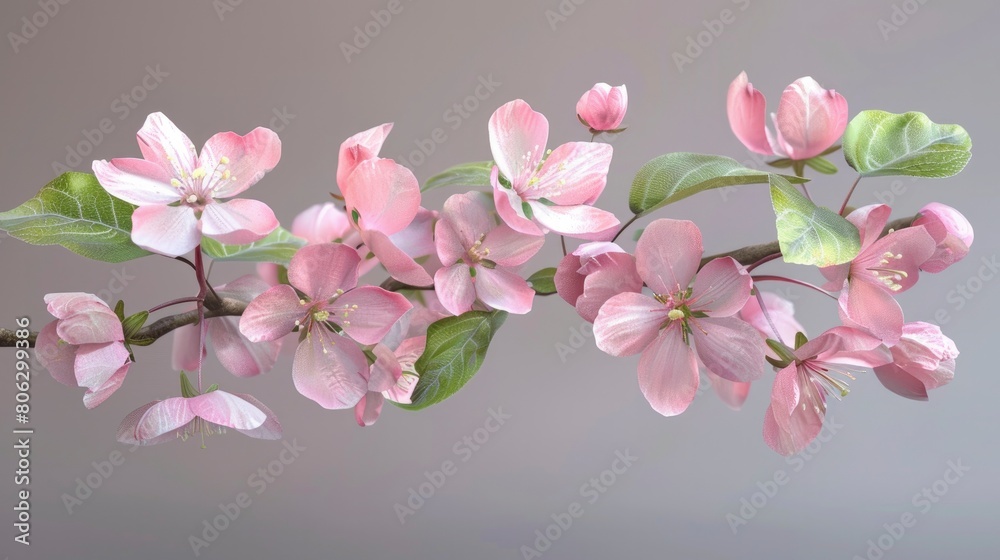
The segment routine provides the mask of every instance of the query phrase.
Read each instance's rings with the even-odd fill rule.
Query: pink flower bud
[[[576,109],[578,116],[592,131],[601,132],[617,131],[623,120],[627,109],[627,93],[625,85],[612,87],[605,83],[598,83],[591,89],[584,93],[578,102]]]
[[[932,273],[940,272],[964,258],[968,253],[974,238],[973,228],[966,218],[957,210],[951,207],[940,203],[932,202],[923,207],[919,212],[917,218],[911,225],[916,226],[923,225],[937,244],[934,254],[921,265],[920,269]]]
[[[893,359],[892,363],[874,368],[875,373],[884,386],[895,393],[908,398],[919,400],[927,400],[927,390],[937,388],[951,381],[954,376],[956,361],[959,352],[953,341],[943,334],[938,326],[922,322],[904,324],[902,338],[891,350]]]

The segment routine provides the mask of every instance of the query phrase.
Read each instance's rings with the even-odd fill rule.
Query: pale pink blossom
[[[492,308],[519,314],[529,313],[535,292],[518,272],[518,268],[536,254],[544,243],[544,238],[517,232],[506,224],[498,224],[488,204],[488,200],[477,191],[448,197],[435,228],[435,237],[439,259],[445,266],[437,271],[434,278],[435,291],[439,300],[448,311],[456,315],[469,311],[477,300]]]
[[[128,444],[151,445],[177,439],[185,440],[193,436],[201,436],[203,444],[205,436],[225,433],[229,428],[254,438],[273,440],[282,438],[282,429],[273,412],[253,396],[239,393],[234,394],[216,389],[190,397],[176,397],[149,403],[135,410],[124,419],[118,430],[117,438],[119,442]]]
[[[607,132],[620,132],[619,128],[627,111],[628,100],[626,86],[624,85],[613,87],[605,83],[598,83],[582,95],[576,106],[577,115],[581,122],[587,126],[592,133]]]
[[[562,259],[554,276],[554,281],[558,294],[568,303],[573,306],[581,317],[592,323],[596,319],[599,309],[611,297],[623,292],[641,292],[643,283],[636,269],[635,258],[613,243],[607,242],[591,242],[583,244]]]
[[[496,207],[504,222],[518,232],[535,235],[551,231],[568,236],[594,240],[609,240],[620,222],[612,213],[592,206],[604,189],[612,156],[612,146],[603,143],[581,142],[566,143],[547,153],[549,127],[547,119],[522,100],[515,100],[500,107],[492,116],[489,123],[490,144],[495,163],[491,177]]]
[[[144,159],[122,158],[94,161],[93,170],[103,188],[114,196],[138,206],[132,216],[132,241],[144,249],[173,257],[186,254],[200,244],[203,235],[225,244],[245,244],[260,240],[279,226],[272,210],[265,204],[255,200],[232,198],[252,186],[277,164],[281,154],[280,141],[274,131],[258,127],[245,136],[230,132],[216,134],[207,141],[199,154],[190,140],[162,112],[149,115],[137,136]]]
[[[393,350],[388,344],[377,344],[371,349],[377,360],[372,364],[368,378],[368,392],[355,407],[355,420],[362,427],[373,425],[380,416],[385,400],[406,404],[411,402],[410,398],[419,378],[413,365],[422,353],[425,345],[425,336],[406,339]]]
[[[381,341],[411,306],[404,296],[373,286],[357,287],[359,258],[354,249],[341,244],[329,243],[302,247],[292,259],[288,271],[289,285],[285,284],[272,287],[250,302],[240,321],[240,331],[252,342],[277,340],[296,329],[300,332],[300,342],[296,351],[292,370],[293,380],[300,393],[329,409],[353,408],[368,391],[369,362],[359,345],[372,345]]]
[[[887,205],[870,205],[855,210],[846,218],[860,230],[861,250],[852,262],[820,269],[828,281],[824,287],[830,290],[841,290],[839,301],[840,318],[845,325],[869,330],[889,346],[899,339],[903,326],[903,312],[893,295],[906,291],[915,284],[919,276],[919,268],[935,251],[935,242],[926,229],[920,226],[908,227],[880,237],[892,211]]]
[[[919,211],[916,219],[912,222],[912,226],[924,226],[937,244],[935,251],[920,267],[921,270],[933,273],[940,272],[964,258],[968,253],[973,242],[974,234],[972,226],[966,218],[957,210],[949,206],[935,202],[926,205]]]
[[[763,374],[764,353],[758,332],[746,322],[735,317],[750,296],[752,280],[741,265],[730,257],[714,259],[699,271],[703,250],[701,234],[696,225],[688,221],[663,219],[652,222],[645,230],[636,247],[636,264],[639,275],[653,292],[652,296],[629,291],[610,298],[601,308],[594,324],[595,341],[600,349],[614,356],[625,356],[641,353],[639,368],[639,387],[654,410],[666,416],[681,414],[695,397],[699,382],[697,355],[709,371],[732,381],[746,382],[755,380]]]
[[[841,326],[829,330],[793,350],[787,349],[791,354],[788,365],[778,371],[773,385],[770,405],[765,414],[763,436],[768,446],[782,455],[792,455],[801,451],[820,433],[827,408],[826,400],[829,393],[839,399],[849,391],[842,378],[855,379],[850,368],[867,368],[880,366],[891,361],[890,353],[879,338],[861,330]]]
[[[741,72],[728,88],[727,111],[731,129],[748,150],[765,155],[775,155],[796,160],[806,160],[820,155],[835,144],[842,135],[848,122],[848,108],[845,98],[833,90],[823,89],[812,77],[804,77],[795,81],[784,90],[776,113],[771,115],[775,128],[773,133],[766,123],[766,101],[764,96],[750,84],[746,72]]]
[[[121,322],[112,309],[96,296],[84,293],[55,293],[44,296],[48,311],[58,319],[47,324],[39,333],[36,340],[36,354],[39,361],[57,381],[69,386],[87,388],[82,401],[87,408],[94,408],[103,402],[122,385],[131,364],[130,354],[124,342],[124,334]]]
[[[346,194],[347,179],[360,163],[378,157],[384,142],[392,129],[394,123],[386,123],[358,133],[345,140],[340,147],[338,157],[337,182],[343,194]]]
[[[885,387],[897,394],[914,400],[927,400],[927,391],[949,383],[954,377],[957,357],[959,352],[954,342],[942,333],[938,326],[923,322],[916,322],[904,324],[902,336],[897,344],[891,348],[892,363],[873,368],[877,376]]]

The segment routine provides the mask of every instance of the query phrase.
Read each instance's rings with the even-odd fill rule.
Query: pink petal
[[[101,404],[121,387],[131,365],[131,362],[126,363],[100,386],[92,390],[88,389],[83,397],[83,403],[87,409],[93,409]]]
[[[129,353],[122,342],[113,342],[102,344],[88,344],[82,345],[78,348],[75,363],[75,376],[79,387],[85,387],[93,391],[100,389],[122,366],[129,358]]]
[[[435,275],[434,280],[435,291],[442,305],[453,315],[458,315],[470,310],[476,298],[476,292],[470,272],[470,267],[465,264],[456,264],[438,270]]]
[[[45,325],[37,336],[35,346],[35,356],[41,364],[56,380],[65,385],[73,387],[78,387],[74,370],[77,346],[61,341],[57,333],[57,321],[52,321]]]
[[[414,286],[428,286],[432,284],[433,280],[426,270],[411,257],[394,244],[388,236],[379,231],[366,231],[364,236],[365,243],[390,275],[395,279],[406,284]]]
[[[412,404],[412,394],[420,377],[412,373],[404,372],[393,387],[382,393],[390,401],[402,404]]]
[[[863,367],[874,367],[889,363],[892,359],[889,350],[884,346],[879,338],[866,331],[844,326],[839,326],[828,330],[808,342],[794,352],[797,358],[803,361],[810,360],[821,364],[825,363]]]
[[[342,244],[326,243],[303,247],[292,257],[288,270],[288,278],[291,285],[308,295],[311,300],[316,301],[326,300],[338,294],[338,290],[346,291],[356,287],[358,279],[358,267],[360,258],[355,250]]]
[[[645,230],[636,245],[636,264],[639,275],[656,294],[671,294],[686,289],[698,270],[703,249],[701,232],[693,222],[667,219],[654,220]]]
[[[149,443],[159,437],[168,435],[192,421],[196,416],[189,405],[190,399],[178,397],[163,400],[153,404],[136,420],[130,434],[132,440],[141,443]],[[126,423],[130,423],[131,414],[123,423],[119,430],[119,441],[122,441],[122,429],[127,427]]]
[[[587,142],[570,142],[557,147],[547,158],[537,176],[538,181],[530,188],[530,197],[534,199],[545,198],[561,206],[591,204],[596,201],[606,186],[608,172],[612,157],[612,146],[608,144]],[[528,195],[529,191],[521,191],[523,195]]]
[[[134,243],[144,249],[170,257],[176,257],[188,253],[200,244],[201,237],[200,224],[193,209],[187,206],[174,206],[152,205],[137,207],[132,216],[133,227],[131,236]]]
[[[833,90],[824,90],[811,76],[798,79],[786,88],[780,100],[777,113],[776,126],[788,148],[788,156],[796,160],[804,160],[817,156],[835,143],[841,136],[846,128],[848,117],[848,108],[845,98]]]
[[[771,321],[778,332],[773,332],[771,326],[762,311],[757,298],[753,296],[749,297],[739,314],[740,318],[747,322],[761,333],[763,337],[775,339],[779,338],[790,343],[794,340],[797,333],[801,332],[806,333],[804,328],[794,317],[794,306],[791,302],[772,292],[760,292]]]
[[[638,367],[640,388],[644,396],[654,410],[665,416],[674,416],[684,412],[696,396],[699,383],[699,376],[697,363],[693,350],[684,342],[678,324],[664,329],[654,341],[643,350]]]
[[[730,125],[733,132],[740,141],[751,151],[765,155],[773,155],[774,152],[766,135],[766,98],[750,84],[746,72],[741,72],[729,87],[727,99],[727,112]]]
[[[279,285],[271,288],[250,302],[240,319],[240,332],[252,342],[272,341],[277,340],[293,331],[296,326],[305,319],[309,308],[307,304],[302,304],[298,295],[292,287],[287,285]]]
[[[717,396],[732,410],[737,411],[741,409],[747,398],[751,385],[749,382],[744,383],[731,381],[723,378],[709,371],[706,371],[706,376],[709,380],[712,387]]]
[[[435,224],[438,219],[438,213],[421,207],[414,219],[406,228],[390,236],[391,242],[403,252],[414,258],[435,254],[434,232]]]
[[[467,252],[476,242],[480,241],[492,230],[496,227],[496,222],[486,200],[481,193],[475,192],[452,195],[445,201],[440,220],[435,228],[438,255],[442,263],[451,264],[464,258]]]
[[[232,199],[225,202],[217,202],[206,205],[202,217],[202,233],[206,236],[225,244],[249,244],[264,238],[278,227],[279,223],[270,207],[259,201],[247,199]]]
[[[215,288],[216,293],[221,297],[226,297],[240,300],[246,302],[250,301],[271,287],[271,286],[261,279],[251,274],[246,274]]]
[[[216,390],[187,399],[190,410],[197,416],[207,421],[220,426],[241,430],[249,430],[260,427],[267,418],[265,413],[249,402],[232,394],[220,390]]]
[[[617,227],[620,223],[613,213],[588,205],[564,206],[551,206],[531,200],[530,204],[536,221],[542,226],[554,232],[570,237],[599,241],[605,241],[610,239],[608,232]]]
[[[144,158],[171,172],[172,176],[178,178],[189,177],[198,164],[197,152],[195,147],[188,137],[171,121],[162,113],[157,112],[148,115],[142,127],[137,134],[138,143]]]
[[[603,351],[614,356],[627,356],[641,352],[658,336],[661,326],[667,319],[668,308],[654,299],[643,294],[627,292],[619,294],[611,298],[602,306],[594,323],[594,334],[597,346]]]
[[[626,253],[608,253],[592,260],[601,262],[601,266],[586,276],[583,292],[577,300],[575,306],[579,315],[591,323],[595,321],[601,308],[611,297],[624,292],[641,292],[643,283],[636,270],[634,257]]]
[[[382,340],[394,325],[412,306],[405,296],[374,286],[363,286],[348,291],[327,307],[331,314],[331,319],[342,327],[347,335],[363,345],[374,344]]]
[[[858,208],[851,212],[846,218],[859,229],[862,248],[862,252],[881,237],[883,231],[889,219],[891,213],[891,209],[888,205],[882,204],[874,204]]]
[[[826,408],[824,397],[814,382],[800,375],[794,364],[783,369],[777,373],[771,395],[771,403],[766,412],[763,435],[767,445],[780,454],[789,456],[801,451],[818,436],[821,430]],[[809,385],[800,385],[803,381]]]
[[[591,129],[602,131],[609,131],[619,128],[627,109],[627,91],[625,85],[613,88],[605,83],[598,83],[592,89],[585,92],[576,105],[576,110],[579,117],[584,120]]]
[[[116,158],[109,162],[102,160],[95,160],[92,166],[94,173],[102,187],[111,195],[135,205],[166,204],[178,201],[180,197],[178,190],[169,184],[174,177],[167,169],[154,162],[132,158]]]
[[[369,365],[365,356],[353,341],[330,332],[320,327],[312,329],[306,339],[301,342],[296,350],[292,371],[294,385],[301,394],[328,409],[342,409],[354,407],[367,392],[367,378]]]
[[[692,295],[689,305],[692,310],[704,312],[711,317],[727,317],[735,314],[740,311],[750,297],[750,292],[753,284],[752,280],[744,267],[731,257],[724,257],[712,260],[697,273],[692,290]]]
[[[497,109],[491,117],[489,123],[490,144],[493,157],[500,171],[511,183],[516,192],[525,187],[537,168],[543,157],[547,141],[549,126],[547,119],[540,113],[533,111],[527,103],[519,99],[510,102]]]
[[[556,269],[556,272],[553,279],[557,292],[566,302],[575,307],[578,299],[584,292],[584,283],[586,276],[578,272],[582,260],[574,252],[563,257]]]
[[[93,304],[89,299],[81,298],[73,298],[76,311],[66,315],[57,323],[56,332],[62,340],[74,345],[91,344],[98,344],[123,340],[124,336],[120,320],[105,303]]]
[[[484,303],[495,309],[503,310],[516,314],[525,314],[530,312],[535,292],[521,276],[511,271],[500,267],[493,269],[477,266],[476,270],[477,274],[473,280],[477,296]]]
[[[402,375],[402,367],[396,355],[389,347],[384,344],[377,344],[373,347],[372,351],[376,358],[376,362],[372,364],[368,381],[368,387],[369,391],[383,392],[391,389]]]
[[[115,317],[112,311],[105,302],[95,295],[81,292],[47,293],[43,299],[47,306],[48,312],[57,318],[64,319],[76,314],[104,313]]]
[[[841,320],[845,325],[867,330],[888,345],[895,345],[901,335],[904,321],[902,309],[888,290],[876,281],[862,277],[852,279],[839,296],[839,312]]]
[[[238,430],[243,434],[253,438],[269,440],[274,440],[281,439],[283,433],[282,428],[276,417],[272,411],[260,401],[251,395],[242,393],[234,393],[235,396],[245,401],[265,414],[265,420],[259,427],[249,430]]]
[[[234,317],[219,317],[208,320],[208,334],[217,358],[226,370],[239,377],[246,377],[255,376],[271,370],[275,364],[281,347],[281,339],[269,342],[260,342],[252,343],[240,333],[238,319]]]
[[[311,206],[299,214],[294,220],[290,231],[294,235],[305,239],[310,243],[315,244],[342,240],[352,228],[347,215],[332,202],[328,202]]]
[[[393,123],[385,123],[354,135],[344,141],[340,146],[337,173],[337,182],[343,191],[347,183],[347,178],[360,163],[378,156],[384,142],[393,127]]]
[[[925,228],[917,226],[895,231],[873,243],[852,265],[852,276],[866,276],[877,282],[879,280],[873,276],[873,272],[878,272],[882,276],[892,275],[892,271],[899,271],[899,275],[893,275],[892,285],[899,286],[892,291],[899,293],[906,291],[916,283],[919,277],[919,268],[935,252],[935,242]]]
[[[494,166],[491,175],[491,182],[494,192],[494,201],[498,214],[505,223],[513,229],[519,232],[531,235],[543,235],[542,230],[531,220],[527,218],[524,209],[525,202],[517,192],[501,185],[498,179],[498,167]]]
[[[355,419],[359,426],[365,427],[373,425],[379,417],[384,404],[385,398],[381,393],[377,392],[369,391],[358,403],[355,407]]]
[[[418,181],[409,169],[389,159],[371,159],[360,164],[347,180],[347,187],[345,191],[345,202],[349,215],[356,211],[360,216],[357,223],[361,231],[374,230],[390,235],[403,229],[411,223],[419,210],[421,195]]]
[[[917,378],[913,376],[897,364],[891,363],[882,366],[876,367],[873,370],[880,382],[888,389],[894,393],[909,399],[925,401],[928,400],[927,387]]]
[[[515,231],[507,225],[503,224],[498,226],[487,234],[481,246],[489,251],[486,258],[501,266],[510,267],[516,267],[522,265],[535,256],[544,244],[544,237],[525,234]]]
[[[698,357],[709,371],[731,381],[740,382],[749,382],[759,379],[764,373],[764,346],[757,331],[749,324],[734,317],[694,319],[691,331]]]
[[[178,371],[196,371],[199,366],[199,359],[202,359],[207,355],[207,351],[203,351],[199,357],[200,331],[197,325],[192,324],[183,326],[176,329],[173,334],[171,365],[171,369]]]
[[[276,133],[270,129],[259,127],[244,136],[231,132],[218,133],[207,140],[199,156],[199,164],[209,174],[204,185],[215,187],[213,198],[227,198],[238,195],[257,182],[277,165],[281,155],[281,143]],[[225,171],[230,171],[229,179],[219,178],[212,182],[213,172],[219,174]],[[229,164],[223,164],[219,161],[224,157],[228,158]]]

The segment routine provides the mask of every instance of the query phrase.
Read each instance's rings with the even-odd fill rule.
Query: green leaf
[[[947,177],[957,174],[965,167],[971,156],[971,140],[965,129],[958,125],[942,125],[934,123],[924,113],[914,112],[896,114],[880,111],[868,110],[860,113],[849,123],[843,137],[844,154],[848,164],[864,177],[898,175],[921,177]]]
[[[136,313],[128,317],[122,321],[123,332],[126,340],[130,339],[143,327],[149,316],[149,312],[144,310]]]
[[[629,208],[636,215],[643,216],[659,208],[705,190],[738,185],[758,183],[767,183],[771,173],[745,168],[733,159],[719,156],[680,152],[662,155],[646,163],[636,174],[629,195]],[[787,180],[794,183],[807,182],[804,178],[785,176]]]
[[[832,162],[821,156],[816,156],[805,161],[806,165],[818,172],[824,174],[835,174],[837,171],[837,167]]]
[[[16,208],[0,214],[0,227],[13,237],[34,245],[60,245],[84,257],[105,262],[122,262],[152,254],[136,246],[131,240],[132,216],[135,206],[114,197],[107,193],[92,174],[67,171],[41,189],[35,197]]]
[[[556,293],[557,289],[554,283],[554,276],[557,269],[553,267],[541,269],[530,276],[527,280],[528,284],[537,294],[546,295]]]
[[[304,246],[307,241],[293,235],[283,228],[280,227],[266,237],[254,243],[243,245],[224,245],[214,240],[207,238],[202,238],[202,248],[205,254],[216,260],[228,261],[267,262],[283,265],[287,265],[298,249]]]
[[[412,403],[400,407],[412,410],[419,410],[442,401],[458,391],[480,368],[493,336],[506,319],[507,313],[503,311],[469,311],[459,316],[444,318],[430,325],[427,332],[426,347],[424,352],[414,365],[419,378],[411,397]]]
[[[430,178],[421,190],[425,192],[436,188],[456,186],[465,187],[471,187],[490,186],[490,176],[494,164],[491,160],[483,162],[475,162],[456,165]]]
[[[785,179],[779,176],[772,176],[770,183],[771,199],[776,216],[777,236],[784,260],[789,263],[822,266],[830,266],[851,261],[860,252],[860,237],[857,228],[843,217],[828,208],[816,206]]]

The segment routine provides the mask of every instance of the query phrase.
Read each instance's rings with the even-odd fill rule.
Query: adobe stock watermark
[[[351,42],[343,41],[339,45],[346,62],[350,64],[353,58],[359,56],[367,47],[371,45],[373,40],[382,34],[383,30],[393,21],[395,17],[402,13],[405,7],[402,0],[388,0],[384,8],[370,11],[370,19],[363,24],[353,27],[354,34]]]
[[[460,463],[466,463],[484,446],[489,442],[492,437],[512,416],[503,412],[501,406],[495,409],[489,408],[487,416],[482,425],[463,437],[453,445],[452,452],[457,457],[459,462],[449,459],[442,462],[439,467],[431,471],[424,471],[424,480],[414,487],[410,487],[407,492],[407,498],[402,502],[396,502],[393,506],[393,510],[402,526],[408,518],[415,515],[445,485],[447,481],[458,473]]]
[[[234,12],[236,8],[242,5],[244,0],[212,0],[212,6],[215,11],[220,22],[223,22],[227,14]]]
[[[918,523],[918,515],[925,515],[946,496],[952,486],[956,484],[972,469],[962,463],[961,459],[947,461],[946,468],[941,477],[919,491],[912,496],[911,503],[914,509],[905,511],[896,519],[882,525],[884,532],[875,537],[868,540],[865,555],[855,554],[851,560],[879,560],[899,542]]]
[[[72,492],[64,492],[61,496],[61,500],[66,508],[67,514],[72,515],[78,507],[83,505],[113,474],[118,469],[126,462],[127,455],[116,449],[109,453],[108,457],[100,461],[95,461],[91,463],[92,470],[84,476],[75,479],[76,485]],[[133,453],[140,445],[134,444],[127,451]]]
[[[53,161],[51,165],[53,172],[57,175],[77,169],[86,161],[88,171],[91,160],[86,158],[92,155],[97,147],[116,130],[116,123],[110,115],[100,119],[93,128],[85,128],[81,133],[83,138],[74,145],[67,145],[65,150],[66,154],[62,161]],[[160,64],[153,66],[148,64],[145,68],[145,73],[140,79],[137,85],[114,99],[111,103],[109,109],[112,116],[117,116],[118,122],[126,119],[148,96],[151,92],[158,88],[169,74],[161,69]]]
[[[552,521],[543,528],[534,530],[534,539],[531,544],[525,544],[520,547],[520,551],[524,560],[529,560],[542,557],[561,537],[573,527],[575,521],[581,518],[585,513],[585,505],[580,501],[573,501],[565,509],[550,515]],[[615,457],[610,466],[585,482],[580,487],[578,493],[580,498],[588,505],[596,504],[600,499],[638,459],[627,448],[623,451],[615,450]]]
[[[38,0],[36,4],[38,9],[32,13],[21,18],[15,25],[19,25],[18,31],[10,31],[7,36],[14,53],[18,54],[23,46],[27,44],[35,37],[61,12],[62,7],[68,5],[71,0]]]
[[[891,12],[888,18],[879,19],[876,23],[884,41],[888,42],[891,34],[897,32],[910,21],[910,18],[916,14],[929,0],[905,0],[898,3],[894,3],[891,8]]]
[[[200,534],[191,534],[188,539],[194,556],[198,557],[218,539],[222,532],[228,529],[253,502],[253,498],[250,491],[241,491],[234,497],[233,501],[218,504],[219,513],[213,516],[207,517],[202,521]],[[275,458],[249,475],[246,480],[247,487],[252,490],[254,495],[259,496],[283,474],[288,466],[294,463],[306,447],[298,444],[296,439],[282,441],[283,448]]]
[[[470,93],[445,110],[442,115],[443,122],[449,130],[456,131],[487,101],[502,84],[494,79],[492,73],[478,76],[476,84]],[[447,142],[449,137],[445,127],[441,126],[433,129],[427,136],[413,140],[414,149],[404,156],[395,158],[396,161],[404,164],[413,169],[423,165],[431,155],[435,153],[438,147]]]
[[[555,5],[555,9],[548,9],[543,13],[552,31],[556,31],[557,27],[568,20],[571,16],[575,14],[578,7],[586,3],[586,0],[559,0],[558,4]]]
[[[730,0],[735,9],[725,8],[720,11],[717,17],[710,19],[703,19],[701,24],[703,28],[696,32],[687,36],[685,46],[683,50],[674,51],[671,56],[679,73],[683,73],[685,66],[691,65],[709,49],[724,32],[728,26],[733,25],[737,20],[739,14],[749,8],[751,0]]]
[[[755,490],[740,498],[739,502],[740,506],[735,512],[730,512],[725,515],[725,519],[735,536],[741,527],[746,525],[777,496],[781,488],[787,485],[791,479],[791,475],[801,471],[844,426],[837,423],[832,416],[828,416],[817,438],[808,444],[804,450],[785,459],[787,468],[776,469],[771,477],[757,482]]]

